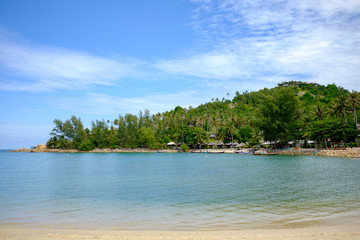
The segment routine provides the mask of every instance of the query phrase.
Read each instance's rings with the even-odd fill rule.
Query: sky
[[[147,108],[152,114],[169,111],[177,106],[192,107],[208,102],[213,98],[232,98],[235,92],[256,91],[266,87],[271,88],[284,81],[299,81],[338,85],[350,90],[360,91],[360,0],[220,0],[122,0],[76,0],[0,0],[0,149],[28,148],[47,141],[55,119],[67,120],[73,115],[81,118],[86,128],[90,127],[93,120],[113,120],[126,113],[137,114]]]

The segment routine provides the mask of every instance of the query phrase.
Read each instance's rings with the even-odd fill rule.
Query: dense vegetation
[[[283,147],[288,145],[289,141],[296,143],[304,143],[307,147],[307,140],[313,140],[318,146],[353,145],[358,142],[357,113],[360,103],[360,94],[355,91],[350,92],[341,87],[332,84],[325,86],[312,83],[294,82],[285,82],[272,89],[264,89],[257,92],[245,92],[241,94],[237,92],[232,100],[224,98],[221,100],[213,98],[211,102],[195,107],[183,108],[179,106],[173,110],[151,115],[148,109],[138,115],[128,114],[113,120],[97,120],[92,122],[91,128],[84,128],[80,118],[73,116],[68,120],[62,121],[58,119],[54,119],[55,126],[51,133],[52,137],[47,142],[48,148],[75,149],[86,151],[96,148],[136,148],[141,147],[155,149],[166,148],[168,142],[175,142],[184,149],[189,147],[194,148],[212,147],[219,143],[246,143],[249,147],[266,141],[272,142],[272,147]]]

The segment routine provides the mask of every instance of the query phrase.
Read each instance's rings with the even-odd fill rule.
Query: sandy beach
[[[166,239],[171,240],[198,240],[243,239],[255,239],[278,240],[284,239],[301,240],[320,240],[324,239],[329,240],[360,239],[360,225],[348,225],[346,226],[331,226],[311,228],[283,229],[258,229],[234,231],[128,231],[108,229],[108,230],[58,229],[47,228],[31,229],[16,227],[4,227],[0,228],[0,239],[15,240],[40,240],[51,239],[55,240],[76,239],[100,239],[137,240],[141,239],[146,240],[162,240]]]
[[[356,148],[336,149],[317,149],[313,148],[309,149],[301,149],[279,150],[277,151],[279,155],[299,155],[303,156],[308,155],[324,156],[329,157],[339,157],[356,158],[360,158],[360,148],[358,147]],[[168,153],[174,153],[179,152],[176,150],[169,149],[161,150],[156,150],[144,148],[138,148],[134,149],[128,148],[118,148],[116,149],[96,149],[87,152],[94,153],[153,153],[157,152]],[[65,153],[77,153],[82,152],[77,150],[55,149],[49,149],[43,144],[39,144],[35,149],[29,149],[23,148],[15,150],[11,150],[10,152],[42,152]],[[189,150],[189,152],[194,152],[201,153],[205,151],[216,152],[232,153],[236,153],[235,149],[222,148],[220,149],[195,149]]]

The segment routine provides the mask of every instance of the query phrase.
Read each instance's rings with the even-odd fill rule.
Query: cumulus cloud
[[[91,85],[110,85],[122,78],[134,75],[137,64],[135,61],[125,61],[123,62],[66,49],[51,47],[45,47],[32,44],[18,43],[5,36],[4,30],[0,36],[0,67],[1,71],[0,80],[0,90],[25,91],[32,91],[36,92],[43,91],[49,91],[57,89],[80,89],[85,88]]]

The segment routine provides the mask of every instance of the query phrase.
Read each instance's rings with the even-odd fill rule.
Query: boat
[[[278,152],[271,152],[270,150],[264,149],[266,150],[259,150],[253,153],[253,155],[278,155]]]
[[[237,150],[239,151],[235,151],[235,153],[240,154],[254,154],[250,151]]]
[[[253,155],[278,155],[278,153],[262,153],[257,152],[253,153]]]

